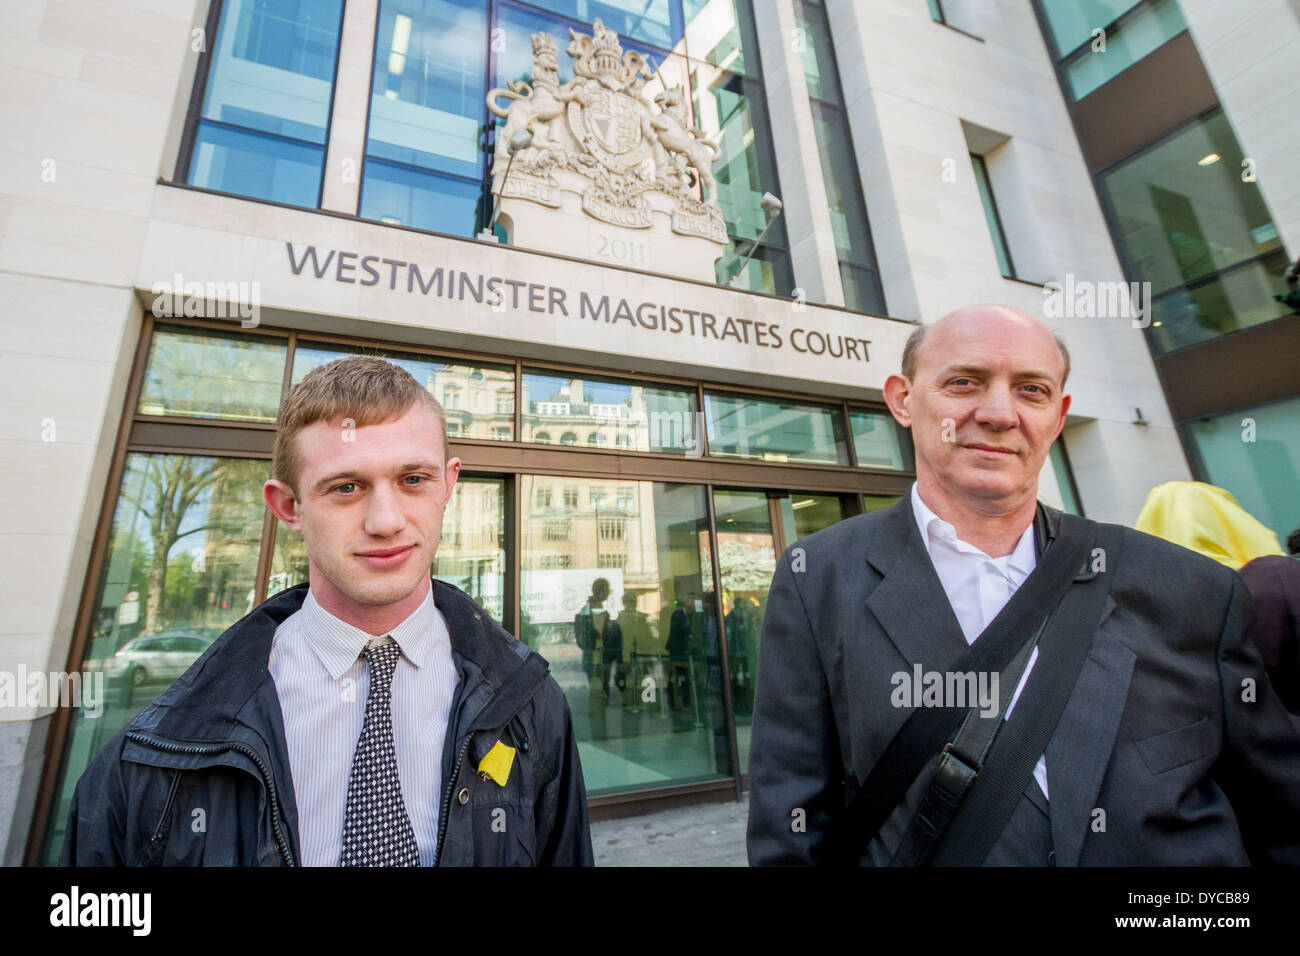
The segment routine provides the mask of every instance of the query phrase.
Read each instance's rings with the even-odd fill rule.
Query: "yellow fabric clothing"
[[[1236,570],[1256,557],[1284,554],[1276,534],[1241,507],[1230,492],[1216,486],[1199,482],[1174,481],[1159,485],[1151,490],[1135,525],[1136,529],[1191,549]]]

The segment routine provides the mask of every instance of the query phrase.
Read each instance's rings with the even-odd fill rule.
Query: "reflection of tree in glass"
[[[162,623],[163,627],[170,627],[178,623],[176,619],[180,610],[202,587],[202,579],[193,556],[187,551],[183,550],[171,556],[167,564],[165,579],[163,606],[165,613]]]
[[[724,590],[731,593],[757,591],[766,592],[770,586],[775,569],[775,556],[770,545],[766,540],[755,550],[736,540],[726,540],[719,543],[720,571]]]
[[[140,408],[164,409],[167,414],[205,418],[225,418],[272,422],[277,414],[286,352],[285,347],[275,341],[214,339],[207,336],[164,331],[155,336],[140,401]]]
[[[148,521],[152,550],[146,590],[145,632],[155,632],[161,625],[165,609],[165,592],[168,568],[168,557],[173,546],[183,538],[213,528],[216,524],[203,524],[182,531],[181,526],[188,512],[211,485],[223,476],[231,463],[210,458],[175,455],[150,457],[145,463],[144,480],[137,499],[124,485],[122,497],[133,504]]]

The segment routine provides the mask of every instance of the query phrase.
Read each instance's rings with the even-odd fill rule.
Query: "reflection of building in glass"
[[[621,601],[621,591],[658,591],[657,542],[651,483],[610,481],[551,476],[533,476],[523,483],[525,490],[531,485],[532,493],[526,494],[521,533],[525,570],[566,569],[573,573],[565,580],[575,580],[586,572],[593,579],[608,571],[617,571],[623,586],[610,598],[611,603]],[[587,595],[569,599],[574,611]]]
[[[564,378],[531,374],[527,377],[532,385],[523,417],[523,441],[633,450],[650,450],[649,422],[644,387],[613,387],[603,384],[594,386],[609,394],[599,401],[582,378]]]
[[[441,404],[445,412],[448,438],[495,439],[508,439],[514,432],[513,371],[456,364],[432,364],[426,374],[415,376]]]
[[[504,576],[506,572],[503,547],[505,512],[503,482],[461,478],[445,511],[441,540],[433,571],[437,577],[461,588],[498,621],[504,619]]]

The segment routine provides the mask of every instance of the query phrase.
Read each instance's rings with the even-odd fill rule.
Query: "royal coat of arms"
[[[604,167],[623,175],[652,159],[650,143],[644,136],[645,108],[641,101],[621,91],[600,89],[568,105],[568,121],[576,138]]]
[[[581,208],[595,219],[626,228],[647,229],[653,225],[652,210],[668,211],[673,232],[726,245],[728,238],[717,200],[712,164],[721,155],[718,146],[689,122],[682,86],[664,87],[651,60],[637,51],[623,51],[618,35],[596,19],[590,36],[571,30],[567,54],[572,58],[574,79],[560,85],[556,41],[547,33],[532,34],[533,63],[531,82],[517,81],[488,92],[488,109],[507,120],[497,137],[493,187],[502,196],[559,208],[563,187],[557,175],[561,170],[581,176]],[[517,155],[512,166],[506,145],[522,130],[530,132],[532,145]],[[657,89],[652,100],[645,89],[650,82]],[[664,201],[649,201],[657,193]]]

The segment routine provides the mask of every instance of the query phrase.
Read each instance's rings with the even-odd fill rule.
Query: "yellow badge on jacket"
[[[492,779],[501,787],[505,786],[512,766],[516,751],[498,740],[480,762],[477,771]]]

